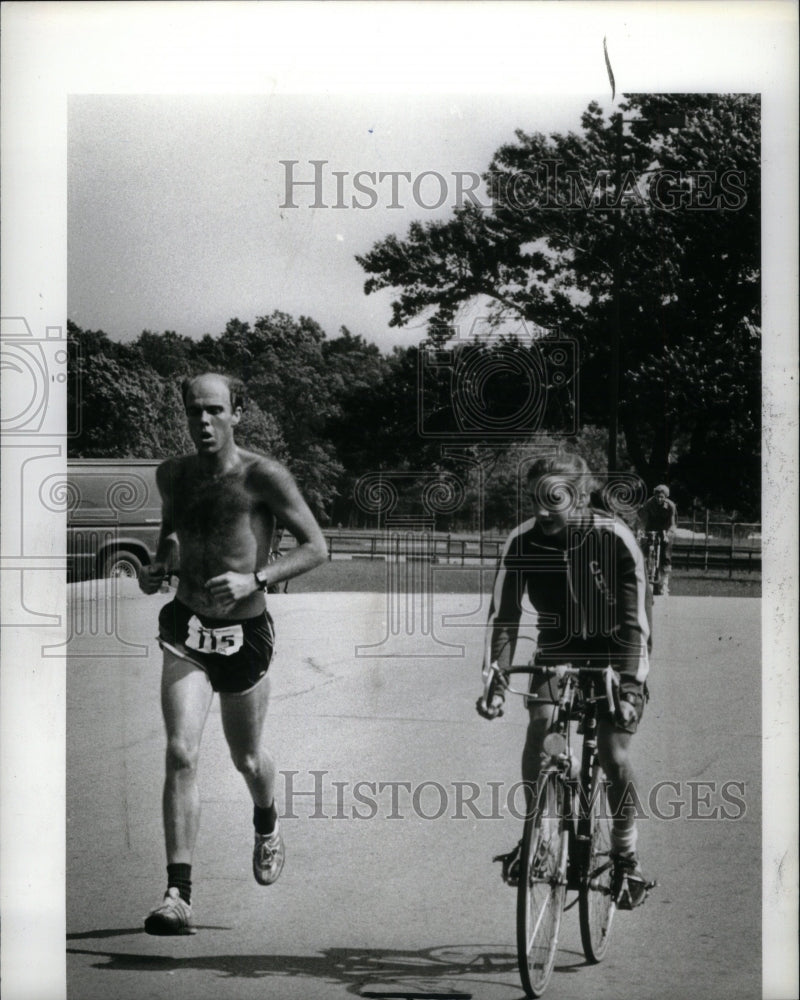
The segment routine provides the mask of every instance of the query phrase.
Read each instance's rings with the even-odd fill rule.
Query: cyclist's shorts
[[[620,699],[634,706],[635,714],[628,722],[614,717],[614,727],[620,731],[632,734],[636,732],[644,711],[645,704],[649,697],[646,684],[641,684],[623,676],[620,687]],[[535,707],[538,702],[546,705],[555,703],[558,698],[558,684],[555,677],[546,674],[530,673],[529,699],[527,703],[529,710]]]
[[[158,642],[163,649],[195,665],[206,673],[214,691],[225,693],[245,693],[254,687],[267,673],[274,651],[274,624],[266,609],[258,616],[241,620],[219,619],[197,614],[176,598],[160,609]]]

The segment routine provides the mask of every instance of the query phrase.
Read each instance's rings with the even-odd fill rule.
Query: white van
[[[161,502],[155,480],[159,460],[120,459],[69,459],[68,466],[67,564],[68,580],[74,581],[96,577],[137,577],[140,568],[154,559],[161,518]]]

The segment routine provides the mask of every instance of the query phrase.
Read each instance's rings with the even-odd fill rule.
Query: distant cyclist
[[[639,519],[644,535],[645,552],[649,544],[648,533],[657,532],[661,535],[660,577],[655,589],[657,593],[668,595],[672,564],[671,559],[672,545],[677,527],[677,509],[675,503],[669,499],[670,489],[665,485],[660,485],[655,488],[652,496],[639,511]]]
[[[502,669],[511,665],[517,640],[523,597],[526,593],[537,614],[537,646],[534,664],[553,665],[569,662],[601,668],[613,665],[620,676],[619,701],[616,712],[606,711],[598,722],[599,759],[609,781],[608,799],[613,816],[612,850],[617,886],[627,877],[629,896],[621,905],[631,907],[644,900],[647,884],[638,862],[635,817],[635,782],[629,747],[643,712],[649,667],[650,629],[650,592],[645,575],[642,554],[629,527],[611,515],[588,506],[591,476],[584,460],[576,454],[562,454],[535,460],[526,479],[535,515],[517,527],[505,543],[494,583],[487,630],[487,658]],[[551,678],[533,673],[531,677],[528,730],[522,758],[522,775],[530,808],[552,710]],[[520,845],[502,857],[504,880],[513,885],[519,880]],[[502,714],[503,696],[496,693],[487,705],[482,696],[477,703],[478,713],[489,719]]]

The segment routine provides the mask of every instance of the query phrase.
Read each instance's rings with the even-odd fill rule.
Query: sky
[[[112,339],[129,341],[146,329],[159,332],[169,329],[193,338],[222,332],[231,317],[249,321],[276,310],[313,317],[331,337],[343,326],[384,348],[418,342],[425,333],[422,317],[405,328],[390,328],[392,290],[364,295],[365,273],[355,259],[389,234],[405,235],[410,222],[446,218],[488,167],[494,150],[514,138],[515,128],[542,132],[579,130],[581,113],[592,99],[611,107],[610,87],[598,45],[596,93],[554,99],[553,95],[286,95],[72,95],[68,107],[68,308],[70,320],[85,328],[104,330]],[[486,204],[479,185],[475,195]]]

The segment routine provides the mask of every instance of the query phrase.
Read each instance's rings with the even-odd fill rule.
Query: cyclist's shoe
[[[510,886],[515,887],[518,885],[521,860],[522,841],[520,840],[510,852],[493,857],[493,862],[502,862],[502,877],[504,882]]]
[[[253,854],[253,871],[256,881],[262,885],[270,885],[276,881],[281,873],[285,859],[285,850],[283,840],[277,823],[274,830],[271,834],[255,834],[255,840]]]
[[[648,891],[655,886],[655,882],[648,882],[643,873],[637,859],[635,852],[624,854],[611,854],[613,866],[611,889],[617,908],[621,910],[631,910],[643,903],[647,897]]]
[[[550,858],[550,854],[546,843],[540,840],[531,864],[531,873],[533,878],[544,879],[549,879],[552,874],[548,863]]]
[[[169,887],[161,904],[152,910],[145,919],[144,926],[145,932],[152,935],[164,936],[175,935],[192,935],[196,933],[196,929],[192,921],[191,906],[182,899],[176,887]]]

